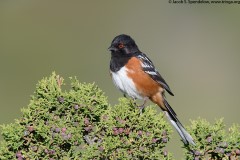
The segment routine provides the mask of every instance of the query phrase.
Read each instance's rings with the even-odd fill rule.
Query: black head
[[[139,51],[139,50],[135,42],[130,36],[123,34],[116,36],[113,40],[110,47],[108,48],[111,53],[115,55],[128,55]]]

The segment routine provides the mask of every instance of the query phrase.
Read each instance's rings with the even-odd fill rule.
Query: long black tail
[[[164,111],[166,114],[169,120],[174,127],[177,131],[181,137],[185,145],[186,144],[190,144],[195,145],[195,144],[192,137],[191,136],[186,130],[178,119],[176,114],[167,101],[164,98],[164,104],[167,109],[167,111]]]

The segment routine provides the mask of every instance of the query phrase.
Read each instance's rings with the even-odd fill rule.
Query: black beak
[[[116,48],[112,46],[111,46],[107,49],[112,52],[113,52],[117,51],[117,48]]]

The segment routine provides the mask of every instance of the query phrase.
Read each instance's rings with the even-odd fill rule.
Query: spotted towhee
[[[148,98],[154,103],[156,104],[163,110],[173,126],[174,126],[185,144],[189,144],[195,145],[193,139],[189,133],[185,129],[178,119],[176,114],[169,104],[166,100],[164,93],[166,90],[170,95],[174,95],[166,82],[155,68],[151,60],[143,53],[139,49],[135,42],[130,36],[122,34],[114,38],[112,42],[110,47],[108,48],[111,52],[110,71],[112,79],[116,87],[126,94],[135,99],[144,99],[143,107]]]

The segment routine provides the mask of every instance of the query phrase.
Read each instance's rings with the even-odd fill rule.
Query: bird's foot
[[[132,98],[130,101],[130,102],[132,106],[136,106],[138,109],[139,107],[140,114],[144,113],[143,112],[144,107],[145,109],[145,105],[148,99],[146,96],[144,99],[144,103],[143,104],[139,106],[138,104],[137,106],[136,100],[136,98]]]
[[[144,113],[143,112],[144,107],[145,109],[145,105],[147,101],[147,98],[144,98],[144,103],[141,105],[136,107],[140,108],[138,109],[140,110],[140,114]]]
[[[145,104],[142,105],[136,107],[140,108],[139,109],[141,115],[143,112],[144,107],[145,109]]]

